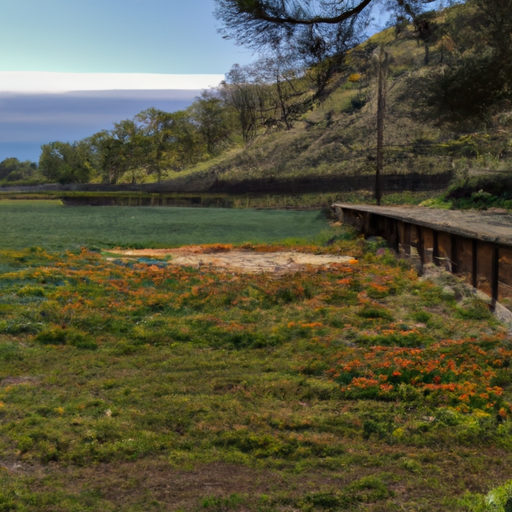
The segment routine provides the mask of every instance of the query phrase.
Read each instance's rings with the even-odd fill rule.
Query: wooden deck
[[[468,212],[432,209],[417,207],[383,207],[337,203],[331,206],[341,221],[351,225],[368,236],[383,236],[393,249],[407,256],[416,254],[422,264],[432,263],[443,266],[452,273],[464,275],[474,287],[491,296],[493,305],[498,301],[507,298],[512,300],[512,215],[489,212]]]

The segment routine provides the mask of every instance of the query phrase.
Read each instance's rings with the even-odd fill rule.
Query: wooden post
[[[417,250],[419,255],[421,267],[422,270],[423,268],[424,262],[425,260],[424,247],[423,235],[423,231],[421,226],[417,225],[416,227],[417,231]]]
[[[384,149],[384,123],[386,104],[386,71],[388,55],[384,50],[384,46],[381,46],[379,56],[378,81],[378,95],[377,118],[377,162],[375,188],[375,196],[378,206],[381,206],[382,191],[381,176],[384,163],[384,157],[383,153]]]
[[[367,212],[364,218],[364,225],[365,235],[369,236],[373,236],[374,234],[372,228],[372,214]]]
[[[499,285],[499,248],[496,244],[493,248],[492,259],[492,270],[491,281],[492,299],[491,308],[495,309],[498,299]]]
[[[450,240],[450,251],[451,271],[454,275],[458,272],[457,257],[457,242],[456,237],[455,235],[451,235]]]
[[[410,223],[404,222],[403,223],[403,236],[402,245],[404,252],[407,256],[411,256],[411,230],[412,226]]]
[[[389,231],[389,243],[391,247],[395,252],[399,253],[399,244],[400,242],[399,237],[398,220],[390,218],[389,217],[388,222],[390,223],[388,231]]]
[[[438,235],[437,231],[433,230],[433,262],[437,267],[439,264],[439,248]]]
[[[472,239],[472,286],[476,289],[478,285],[478,243],[477,239]]]

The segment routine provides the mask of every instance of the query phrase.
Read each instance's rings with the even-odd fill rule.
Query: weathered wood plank
[[[334,204],[333,208],[341,219],[368,235],[381,235],[397,253],[401,249],[406,258],[411,256],[411,247],[416,247],[422,265],[431,261],[466,278],[472,285],[490,296],[494,307],[498,299],[512,298],[512,215],[436,210],[418,207],[381,207],[361,205]]]
[[[335,203],[332,208],[336,211],[351,210],[361,213],[369,213],[390,218],[447,233],[499,244],[512,247],[512,214],[496,214],[483,212],[442,210],[419,207],[382,207],[363,205],[352,205],[341,203]]]

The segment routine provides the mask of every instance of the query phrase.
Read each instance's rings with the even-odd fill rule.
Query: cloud
[[[49,93],[59,93],[77,91],[138,90],[195,90],[216,87],[225,76],[216,74],[185,74],[181,75],[140,73],[70,73],[48,72],[18,71],[0,71],[0,92],[32,94]]]
[[[152,107],[171,112],[187,108],[201,92],[201,89],[190,90],[139,90],[74,92],[58,94],[26,94],[0,93],[0,161],[5,158],[14,156],[22,160],[28,159],[38,161],[41,145],[56,140],[71,142],[87,137],[103,129],[112,129],[113,123],[132,117],[143,110]]]

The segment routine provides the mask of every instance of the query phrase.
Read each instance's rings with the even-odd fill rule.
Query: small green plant
[[[78,332],[73,329],[66,329],[59,326],[50,326],[39,333],[35,336],[36,341],[44,345],[63,345],[67,344],[82,349],[95,350],[97,347],[97,343],[89,336],[83,333]]]
[[[509,482],[492,490],[486,495],[468,495],[461,500],[459,504],[465,511],[470,512],[512,512],[512,481]]]
[[[461,306],[457,307],[457,312],[460,318],[465,319],[490,320],[493,318],[488,306],[482,300],[478,299],[472,299],[464,302]]]
[[[379,319],[391,321],[393,318],[392,314],[387,310],[383,308],[370,306],[365,305],[362,309],[357,312],[358,316],[368,319]]]
[[[202,504],[202,508],[210,510],[216,512],[221,512],[238,509],[244,502],[244,498],[237,494],[233,494],[225,498],[221,497],[208,497],[203,499]]]
[[[414,313],[413,313],[412,317],[415,321],[419,322],[426,323],[431,319],[431,314],[425,311],[419,311]]]

